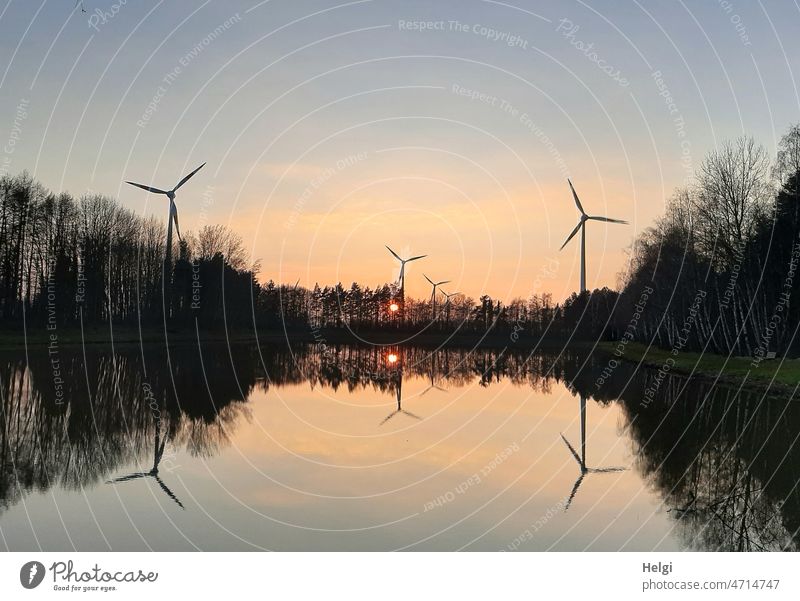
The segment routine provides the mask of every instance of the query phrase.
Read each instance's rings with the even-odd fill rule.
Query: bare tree
[[[701,251],[718,267],[727,268],[734,264],[741,251],[741,247],[754,232],[759,217],[766,212],[770,195],[768,154],[763,146],[759,145],[750,137],[742,137],[732,141],[725,142],[707,156],[700,167],[697,179],[697,192],[694,196],[695,231],[698,235]]]
[[[778,147],[776,162],[773,171],[773,175],[779,184],[783,184],[794,174],[800,171],[800,124],[795,124],[790,127],[788,132],[782,137]]]
[[[221,224],[204,226],[199,232],[197,242],[197,254],[201,259],[211,260],[217,252],[222,254],[229,265],[235,269],[244,269],[247,264],[247,254],[241,236]]]

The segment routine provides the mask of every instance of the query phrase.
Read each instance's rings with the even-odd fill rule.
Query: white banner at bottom
[[[399,600],[440,598],[455,599],[521,598],[532,599],[590,595],[594,598],[635,599],[645,598],[694,599],[799,599],[797,554],[663,553],[263,553],[25,553],[0,554],[0,591],[3,599],[163,599],[172,596],[202,595],[202,600],[220,597],[235,599],[256,593],[260,598],[297,599]]]

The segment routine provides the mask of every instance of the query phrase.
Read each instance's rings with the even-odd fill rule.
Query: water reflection
[[[573,447],[562,433],[561,437],[579,467],[579,475],[570,493],[565,506],[565,511],[568,509],[576,495],[581,484],[587,474],[600,473],[612,473],[624,471],[626,468],[620,467],[588,468],[586,461],[586,394],[580,393],[580,415],[579,419],[580,423],[580,455]]]
[[[161,436],[161,429],[158,425],[155,430],[154,438],[153,461],[152,468],[146,472],[136,472],[108,481],[107,484],[113,484],[125,482],[142,478],[152,478],[166,495],[178,505],[181,509],[186,509],[179,499],[163,481],[159,474],[159,467],[163,458],[167,439]]]
[[[394,384],[395,393],[397,408],[381,421],[379,425],[383,425],[400,413],[417,420],[423,419],[422,418],[402,408],[403,357],[403,349],[392,350],[386,354],[386,361],[390,374],[390,378]]]
[[[281,349],[246,346],[160,349],[133,347],[60,351],[66,402],[59,405],[47,352],[31,352],[28,364],[16,354],[0,356],[0,529],[14,541],[14,510],[26,499],[49,493],[57,504],[75,490],[92,499],[104,498],[97,486],[105,481],[121,499],[139,502],[143,484],[151,483],[163,513],[186,510],[185,528],[203,524],[206,509],[197,512],[195,492],[172,472],[180,462],[199,484],[213,478],[202,467],[218,459],[231,474],[244,464],[257,469],[205,498],[237,522],[254,511],[241,505],[240,494],[262,499],[263,491],[249,491],[257,480],[276,493],[331,481],[332,492],[315,494],[312,508],[307,496],[260,503],[257,513],[303,507],[303,516],[345,521],[349,514],[339,499],[371,499],[375,479],[360,476],[363,470],[417,462],[386,477],[396,494],[393,510],[405,520],[418,520],[420,532],[436,532],[438,548],[501,548],[554,505],[570,509],[567,517],[550,520],[524,548],[672,548],[727,550],[797,550],[800,545],[800,479],[797,443],[800,409],[795,402],[684,379],[622,365],[600,377],[608,359],[571,353],[526,355],[507,351],[340,346]],[[642,523],[632,523],[624,541],[603,530],[587,539],[575,539],[575,525],[600,511],[627,516],[633,502]],[[401,529],[369,542],[370,548],[416,548]],[[456,491],[447,515],[419,509],[449,487]],[[360,548],[357,525],[320,530],[340,532],[335,544]],[[327,548],[329,538],[285,539],[283,547]],[[594,417],[587,425],[587,404],[619,420],[615,428]],[[494,448],[505,448],[512,440],[521,442],[512,459],[493,460]],[[442,441],[471,441],[454,458],[441,452]],[[388,415],[371,417],[376,395],[392,401]],[[473,531],[448,539],[456,527],[447,520],[463,511],[456,525],[474,524]],[[572,393],[580,397],[579,412],[552,413],[562,402],[573,402]],[[284,485],[275,475],[285,463],[285,480],[300,479],[302,484]],[[479,450],[487,450],[488,460],[466,467]],[[568,432],[576,423],[581,432],[578,446]],[[617,474],[589,484],[592,473]],[[289,417],[306,425],[302,431],[289,428]],[[375,513],[386,525],[402,518]],[[587,445],[596,450],[599,460],[587,461]],[[649,494],[661,505],[648,511]],[[366,519],[362,508],[353,510],[354,519]],[[262,457],[265,440],[276,448]],[[621,441],[628,452],[620,456],[615,441]],[[164,540],[163,548],[178,548],[176,541]],[[480,489],[462,483],[480,481]]]

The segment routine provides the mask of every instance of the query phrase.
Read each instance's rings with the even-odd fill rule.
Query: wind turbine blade
[[[423,275],[425,278],[431,285],[436,286],[432,280],[425,274],[423,272]]]
[[[450,281],[442,281],[435,284],[437,286],[441,286],[439,285],[450,283]]]
[[[178,505],[183,509],[186,509],[177,497],[163,482],[159,476],[155,476],[155,479],[163,491]]]
[[[182,240],[179,227],[178,218],[177,208],[174,202],[171,201],[171,208],[170,206],[171,218],[173,219],[176,229],[177,234],[180,241]]]
[[[627,469],[623,467],[609,467],[607,468],[593,468],[588,470],[589,472],[594,473],[617,473],[627,471]]]
[[[422,418],[410,412],[405,410],[401,410],[402,412],[408,416],[418,420],[422,420]]]
[[[427,255],[419,255],[421,256],[416,256],[406,260],[406,262],[409,262],[417,260],[423,258],[427,257]]]
[[[576,205],[581,214],[584,215],[586,214],[583,208],[576,192],[570,180],[568,178],[568,182],[572,192],[574,199]]]
[[[404,274],[405,262],[402,262],[398,280],[400,282],[402,282],[404,278]]]
[[[566,503],[564,511],[566,512],[571,504],[581,484],[584,477],[584,475],[582,472],[576,481]]]
[[[589,216],[588,219],[592,220],[596,220],[604,222],[616,223],[621,224],[628,224],[628,222],[623,220],[614,219],[600,216]]]
[[[564,436],[565,435],[561,434],[561,437],[564,442],[575,459],[579,466],[583,467],[582,466],[580,459],[580,458],[575,450],[567,440]]]
[[[402,262],[403,261],[390,247],[386,246],[386,247],[393,256],[398,260]]]
[[[173,189],[172,191],[175,192],[201,169],[203,168],[206,163],[205,162],[193,171],[182,179]]]
[[[562,250],[568,243],[578,232],[583,225],[583,222],[580,222],[572,231],[560,248],[559,250]]]
[[[111,480],[107,481],[107,484],[123,482],[129,481],[131,480],[145,477],[149,475],[148,473],[134,473],[128,475]]]
[[[384,424],[392,418],[398,413],[401,412],[398,410],[396,410],[390,414],[382,421],[381,421],[379,425],[383,425]]]
[[[125,182],[129,184],[145,190],[153,193],[162,194],[168,194],[167,192],[159,189],[144,185],[128,181]]]

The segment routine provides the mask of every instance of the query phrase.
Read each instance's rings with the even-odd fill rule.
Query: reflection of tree
[[[427,379],[438,386],[445,383],[449,386],[462,387],[477,383],[485,387],[509,378],[514,384],[528,386],[547,393],[553,384],[553,377],[558,380],[563,377],[561,368],[552,365],[551,357],[539,354],[529,358],[527,354],[491,349],[435,349],[412,347],[402,347],[404,375]],[[385,357],[390,347],[398,352],[397,347],[334,345],[328,346],[323,353],[311,346],[295,348],[293,356],[283,352],[277,352],[267,355],[267,382],[277,385],[310,381],[313,386],[331,387],[334,391],[343,385],[349,390],[376,389],[386,393],[394,390],[393,369],[386,364]]]
[[[64,383],[64,404],[58,404],[47,352],[32,353],[27,365],[15,355],[0,358],[0,508],[12,506],[27,492],[58,486],[73,490],[115,477],[126,479],[153,477],[166,470],[165,448],[176,448],[195,455],[212,456],[225,446],[238,421],[249,413],[245,402],[253,388],[303,384],[395,396],[402,411],[402,381],[413,377],[444,388],[494,384],[508,379],[515,385],[546,392],[560,382],[583,398],[605,404],[619,402],[626,416],[635,458],[635,467],[662,498],[687,545],[700,549],[745,550],[800,549],[800,452],[796,439],[800,430],[800,405],[694,381],[687,387],[683,378],[668,376],[657,384],[654,370],[634,374],[632,365],[623,364],[601,378],[609,358],[581,356],[573,353],[526,355],[510,351],[482,350],[308,345],[294,349],[237,347],[203,348],[202,360],[196,349],[170,349],[170,355],[147,347],[144,358],[138,348],[108,353],[93,351],[60,352],[60,367]],[[567,444],[581,471],[575,489],[589,470],[583,442],[580,448]],[[386,363],[389,352],[398,355],[402,371]],[[127,477],[132,464],[143,465]],[[168,486],[164,492],[179,504]]]
[[[97,352],[87,347],[86,351],[59,349],[61,375],[64,381],[64,402],[60,404],[54,387],[51,364],[46,352],[31,352],[28,365],[15,358],[0,357],[0,507],[10,507],[29,491],[45,490],[54,485],[74,490],[89,486],[146,456],[154,456],[156,470],[166,443],[182,447],[192,454],[211,455],[227,442],[227,433],[245,410],[243,402],[255,384],[255,354],[249,349],[205,351],[202,363],[195,349],[172,350],[168,361],[164,350],[147,349],[146,363],[137,348],[109,353]]]
[[[580,388],[597,394],[603,402],[619,397],[628,419],[639,471],[660,493],[676,522],[676,527],[689,546],[699,549],[735,551],[800,549],[800,482],[798,432],[800,409],[795,403],[697,381],[688,382],[685,378],[669,375],[659,382],[653,370],[633,375],[630,366],[621,366],[597,393],[594,378],[602,367],[595,367],[576,379]],[[644,395],[655,389],[656,395]]]

